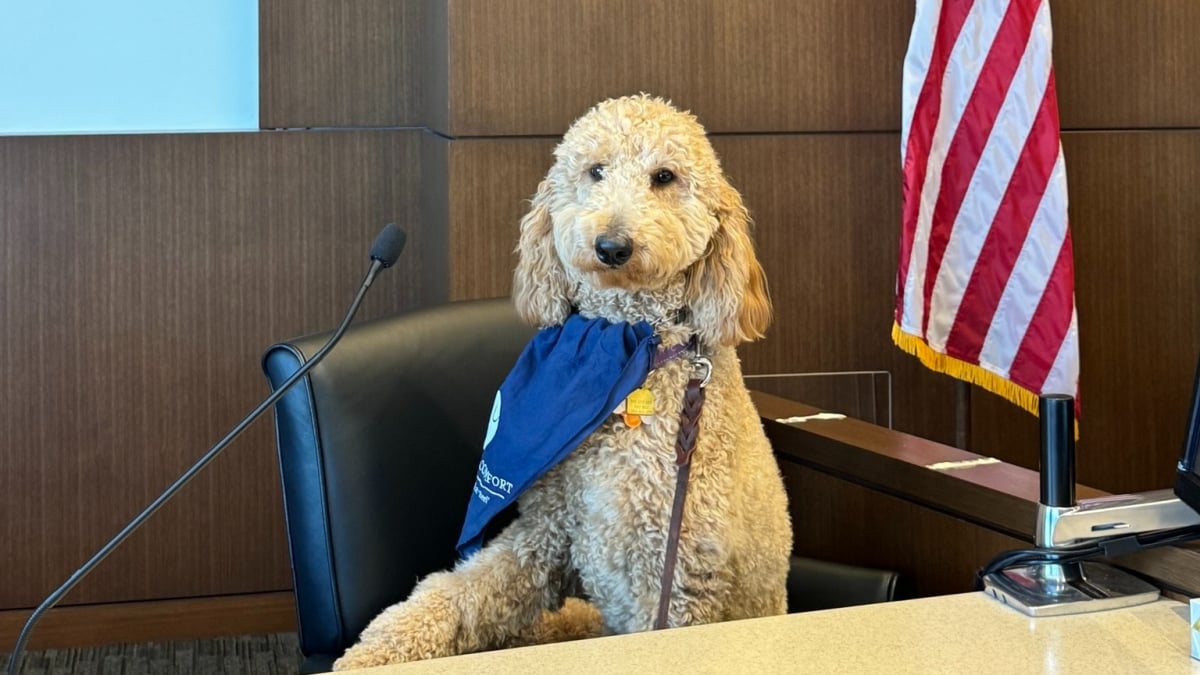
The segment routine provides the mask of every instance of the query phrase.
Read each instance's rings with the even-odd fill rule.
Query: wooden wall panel
[[[931,373],[893,346],[890,335],[897,249],[896,228],[899,218],[898,154],[892,151],[898,143],[897,134],[873,134],[724,136],[713,139],[727,173],[742,194],[756,222],[755,241],[771,287],[776,319],[765,340],[742,349],[746,373],[891,370],[896,390],[904,394],[894,402],[896,428],[944,443],[953,438],[953,389],[948,379]]]
[[[1079,481],[1115,493],[1166,487],[1171,484],[1182,444],[1193,374],[1200,351],[1200,313],[1197,308],[1200,285],[1200,154],[1200,132],[1114,133],[1065,133],[1063,143],[1067,162],[1081,347],[1081,417],[1077,472]],[[979,394],[973,401],[974,450],[1029,467],[1037,467],[1037,420],[993,396]]]
[[[260,128],[374,126],[423,126],[425,122],[423,75],[425,68],[424,0],[355,0],[351,2],[329,2],[325,0],[259,0],[260,45]]]
[[[794,534],[794,554],[806,557],[897,571],[910,581],[919,597],[972,591],[976,571],[1001,551],[1029,547],[1028,543],[896,497],[785,461],[781,467],[789,493],[789,506]]]
[[[755,220],[758,250],[772,288],[776,319],[765,341],[745,347],[743,357],[747,374],[872,369],[892,371],[899,396],[895,402],[896,428],[947,443],[953,438],[953,386],[947,378],[931,373],[892,345],[890,335],[900,197],[895,134],[878,134],[714,136],[714,144],[735,186],[741,190]],[[510,293],[518,222],[541,178],[552,162],[553,139],[464,139],[450,142],[450,259],[452,299],[500,296]]]
[[[519,235],[519,222],[526,212],[539,183],[553,162],[552,152],[557,142],[551,139],[463,139],[446,142],[451,156],[449,170],[450,197],[449,222],[450,237],[450,297],[455,300],[506,296],[511,292],[512,278],[517,259],[515,249]]]
[[[815,0],[803,3],[792,0],[697,0],[684,6],[660,0],[444,0],[449,3],[450,128],[443,130],[453,136],[561,134],[572,120],[603,98],[646,91],[669,98],[700,115],[711,132],[749,131],[898,129],[900,67],[912,18],[912,3],[906,0]]]
[[[383,223],[393,221],[409,226],[409,249],[399,264],[380,278],[361,311],[364,319],[418,305],[423,277],[446,272],[414,223],[420,185],[419,132],[282,132],[250,134],[34,137],[0,137],[0,374],[0,465],[0,508],[4,525],[0,608],[31,607],[94,552],[268,393],[258,359],[272,341],[335,327],[360,282],[372,240]],[[68,597],[68,602],[102,602],[288,589],[290,585],[271,423],[263,419]]]
[[[910,0],[750,0],[743,2],[697,0],[684,10],[663,0],[361,0],[333,3],[310,0],[261,0],[260,5],[261,127],[266,128],[328,126],[427,126],[455,136],[557,134],[600,98],[646,90],[670,97],[701,115],[713,131],[898,130],[901,66],[914,12]],[[1054,0],[1055,67],[1064,129],[1186,127],[1200,125],[1200,50],[1193,49],[1193,37],[1200,28],[1200,5],[1191,0]]]
[[[297,614],[293,593],[286,591],[213,597],[128,602],[55,608],[44,614],[26,645],[26,649],[33,651],[76,647],[242,635],[258,635],[297,631]],[[26,610],[0,610],[0,654],[10,653],[30,613]],[[47,672],[45,668],[32,667],[26,660],[21,672]]]
[[[1051,0],[1051,10],[1054,33],[1054,57],[1062,125],[1064,129],[1108,129],[1200,126],[1200,51],[1196,46],[1196,37],[1200,30],[1200,4],[1192,0]]]

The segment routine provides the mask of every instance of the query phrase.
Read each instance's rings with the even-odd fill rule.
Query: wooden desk
[[[1086,675],[1200,673],[1200,662],[1190,659],[1187,605],[1169,600],[1111,612],[1031,619],[977,592],[923,599],[531,647],[354,671],[366,675],[421,675],[471,673],[495,675],[539,673],[659,673],[716,674],[809,673],[896,674],[967,673],[971,675],[1049,673]]]
[[[1001,550],[1032,546],[1036,527],[1039,481],[1038,472],[1001,462],[974,465],[975,461],[989,458],[851,418],[789,425],[775,419],[820,412],[814,407],[759,392],[751,392],[785,477],[790,494],[797,555],[899,571],[915,585],[918,595],[944,595],[971,590],[976,570]],[[1162,589],[1180,598],[1200,596],[1200,546],[1200,542],[1145,551],[1115,559],[1112,563],[1145,576]],[[1100,497],[1108,493],[1078,484],[1078,498]],[[932,470],[940,464],[962,467]]]

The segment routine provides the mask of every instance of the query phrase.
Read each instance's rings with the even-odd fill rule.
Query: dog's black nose
[[[619,236],[611,237],[601,235],[595,239],[595,251],[598,258],[602,263],[614,267],[619,267],[627,263],[632,254],[633,248],[632,242],[628,238]]]

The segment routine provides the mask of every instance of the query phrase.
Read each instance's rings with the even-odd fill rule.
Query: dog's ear
[[[570,312],[570,301],[568,297],[565,271],[555,249],[550,205],[551,193],[551,182],[548,177],[540,183],[532,202],[530,210],[520,222],[520,237],[516,251],[520,257],[514,275],[513,298],[516,309],[523,320],[532,325],[539,327],[562,324]]]
[[[688,279],[688,300],[697,332],[703,341],[731,346],[761,338],[770,322],[772,310],[765,274],[756,256],[751,235],[751,220],[739,193],[722,179],[716,213],[718,227],[701,259],[691,267]]]

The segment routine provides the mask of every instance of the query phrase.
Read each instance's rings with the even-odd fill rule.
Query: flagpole
[[[971,385],[966,381],[955,379],[955,421],[954,444],[958,449],[968,450],[971,432],[970,415],[971,393]]]

